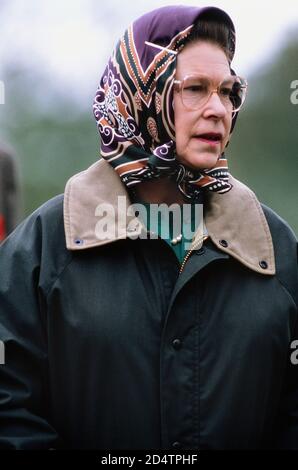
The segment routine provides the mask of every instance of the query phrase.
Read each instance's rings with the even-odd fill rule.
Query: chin
[[[186,166],[195,170],[211,169],[214,168],[220,155],[208,153],[202,153],[204,154],[196,155],[189,155],[188,157],[182,158],[180,159],[182,163]]]

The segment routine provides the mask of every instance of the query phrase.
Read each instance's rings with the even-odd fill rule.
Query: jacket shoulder
[[[20,269],[21,264],[24,272],[31,276],[34,271],[39,272],[39,282],[47,290],[57,277],[64,267],[71,259],[72,255],[66,247],[63,214],[63,195],[58,195],[44,203],[23,221],[16,228],[4,241],[1,245],[0,255],[1,263],[8,266],[10,260],[14,260],[17,264],[15,269]]]
[[[271,208],[266,205],[261,203],[262,208],[270,228],[273,236],[276,231],[281,235],[293,243],[297,243],[297,237],[294,232],[290,225],[279,215]]]
[[[64,195],[60,194],[50,199],[37,208],[29,217],[31,217],[35,218],[39,217],[45,220],[50,219],[54,219],[54,220],[62,216],[63,218],[63,207]]]
[[[19,241],[20,237],[22,237],[25,231],[26,235],[24,238],[29,241],[34,239],[33,234],[39,234],[42,232],[46,233],[47,231],[53,232],[53,230],[59,226],[63,225],[63,194],[61,194],[52,198],[37,208],[21,222],[18,225],[12,233],[4,240],[3,245],[9,243],[11,244],[15,239]]]

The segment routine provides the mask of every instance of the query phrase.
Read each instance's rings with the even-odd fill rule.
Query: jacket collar
[[[144,225],[133,216],[126,217],[126,208],[130,203],[128,192],[115,171],[107,161],[101,159],[86,170],[73,176],[66,184],[64,199],[64,220],[66,239],[66,245],[69,250],[81,250],[99,246],[124,238],[141,235],[142,232],[146,232]],[[273,245],[269,227],[260,203],[253,192],[241,182],[230,176],[230,181],[233,186],[232,190],[224,194],[210,193],[204,206],[204,221],[210,238],[219,249],[227,253],[249,268],[261,274],[270,275],[275,274],[275,265]],[[116,222],[118,229],[117,233],[109,233],[108,239],[99,239],[97,235],[99,227],[99,216],[104,216],[106,226],[113,226],[112,221]],[[107,209],[106,213],[101,212],[103,208]],[[113,208],[112,213],[109,208]]]

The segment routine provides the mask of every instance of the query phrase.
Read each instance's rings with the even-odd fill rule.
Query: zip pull
[[[204,238],[200,238],[194,245],[184,258],[179,271],[179,275],[181,274],[184,269],[186,263],[189,258],[194,250],[200,245],[203,246],[204,241],[210,236],[206,235],[202,237]],[[202,241],[202,245],[201,243]]]

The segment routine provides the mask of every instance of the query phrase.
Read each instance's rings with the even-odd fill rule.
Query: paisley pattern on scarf
[[[214,169],[196,171],[188,168],[176,158],[173,101],[173,82],[176,71],[176,63],[177,55],[183,48],[191,31],[194,21],[206,10],[212,10],[211,14],[220,16],[228,25],[234,38],[234,26],[228,15],[221,10],[213,7],[202,8],[178,6],[157,9],[141,17],[129,27],[117,45],[107,65],[97,90],[93,105],[93,110],[101,140],[101,154],[113,167],[128,188],[147,180],[168,176],[175,180],[179,189],[186,199],[199,200],[203,192],[207,190],[223,193],[231,189],[226,157],[222,153]],[[157,47],[146,44],[146,42],[154,43]]]

